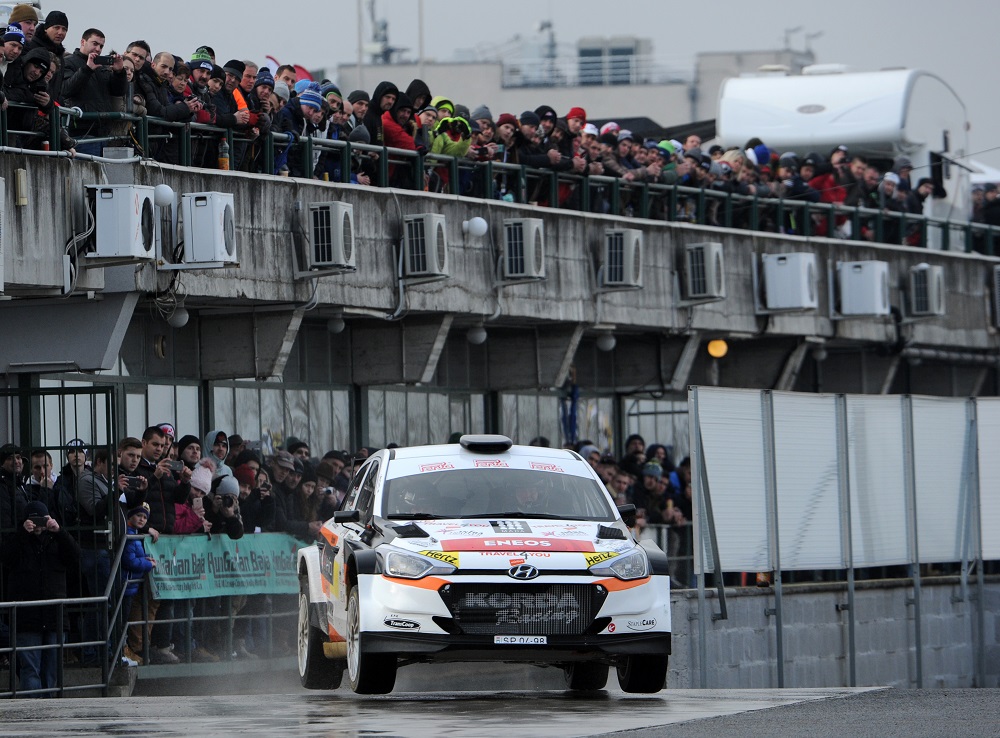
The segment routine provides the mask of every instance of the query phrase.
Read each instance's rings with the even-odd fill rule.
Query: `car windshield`
[[[382,498],[382,517],[394,519],[413,519],[511,517],[586,520],[609,522],[616,518],[608,492],[593,479],[575,475],[519,469],[456,469],[400,477],[386,481]]]

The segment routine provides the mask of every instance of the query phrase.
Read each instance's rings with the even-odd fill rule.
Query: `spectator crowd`
[[[270,595],[209,597],[186,601],[137,598],[143,578],[156,564],[143,548],[144,537],[156,542],[161,535],[224,536],[234,539],[265,532],[285,532],[305,543],[315,542],[322,525],[340,505],[353,474],[354,460],[366,457],[370,448],[354,454],[333,450],[316,460],[307,442],[290,437],[282,449],[266,458],[237,436],[214,429],[203,437],[188,435],[177,438],[173,425],[166,423],[147,428],[140,438],[128,437],[118,442],[116,458],[110,458],[109,450],[73,438],[64,445],[65,463],[56,470],[50,452],[40,449],[23,450],[9,443],[0,447],[0,576],[3,601],[62,599],[75,596],[103,597],[108,589],[114,551],[107,537],[129,534],[122,557],[123,613],[133,622],[149,621],[148,627],[132,626],[125,647],[125,658],[140,664],[145,656],[153,663],[211,662],[294,650],[294,631],[270,632],[266,614],[273,611]],[[68,616],[60,621],[56,607],[19,608],[15,627],[7,611],[0,611],[0,649],[17,640],[21,690],[54,688],[56,650],[20,650],[26,645],[56,644],[59,637],[91,644],[67,652],[67,656],[86,665],[99,665],[104,654],[92,644],[100,638],[100,613],[87,610],[76,623]],[[222,628],[230,613],[240,616],[231,635]]]
[[[420,189],[454,191],[464,195],[608,212],[617,193],[622,214],[767,230],[920,245],[920,229],[904,215],[922,216],[926,198],[941,195],[930,178],[911,180],[914,168],[908,157],[872,162],[840,145],[825,153],[777,152],[758,139],[727,149],[716,145],[705,150],[697,134],[678,140],[643,139],[613,122],[595,125],[581,106],[560,114],[547,104],[518,113],[495,113],[485,104],[463,104],[432,92],[424,81],[414,78],[404,89],[384,80],[370,93],[356,89],[345,94],[333,81],[300,80],[291,64],[272,69],[251,60],[231,59],[220,64],[212,47],[200,46],[186,58],[171,51],[155,51],[142,39],[126,45],[124,53],[107,52],[105,34],[95,27],[83,30],[78,48],[68,50],[69,18],[61,11],[50,11],[41,22],[32,5],[15,6],[4,36],[0,73],[8,124],[23,148],[44,148],[53,130],[49,118],[57,107],[76,108],[86,114],[60,130],[62,148],[99,155],[105,142],[142,143],[130,116],[150,116],[148,150],[141,153],[162,162],[181,162],[179,126],[195,122],[234,132],[232,151],[224,131],[200,129],[189,152],[194,166]],[[376,149],[354,150],[350,158],[315,141],[350,141],[425,155],[423,171],[394,150],[383,169]],[[797,207],[776,208],[776,200],[864,207],[882,214],[857,221],[846,214],[807,214]],[[678,186],[707,192],[708,199],[686,193],[671,198],[663,186],[644,199],[636,185]],[[266,156],[264,142],[272,132],[280,133],[271,157]],[[739,195],[730,211],[714,195]],[[457,158],[461,166],[453,167],[441,156]],[[528,177],[517,170],[529,166]]]

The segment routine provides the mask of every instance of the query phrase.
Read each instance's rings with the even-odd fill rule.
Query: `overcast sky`
[[[669,66],[693,69],[696,52],[783,48],[786,30],[800,26],[805,30],[792,35],[792,47],[803,48],[805,32],[823,34],[811,42],[819,63],[844,62],[858,72],[892,66],[920,68],[938,75],[953,87],[968,108],[973,153],[1000,147],[1000,96],[996,92],[996,38],[1000,24],[1000,4],[991,0],[898,0],[838,0],[834,2],[793,2],[789,0],[708,0],[694,4],[655,0],[632,0],[621,5],[593,0],[516,0],[478,5],[445,0],[424,0],[424,52],[428,59],[449,60],[457,49],[504,42],[517,34],[531,37],[540,21],[552,20],[558,43],[572,45],[582,36],[631,35],[652,38],[655,58]],[[339,64],[357,60],[357,7],[362,7],[365,42],[371,34],[366,0],[280,0],[270,4],[235,3],[224,0],[175,0],[166,4],[44,0],[44,9],[62,9],[71,20],[67,48],[78,43],[80,31],[91,25],[105,30],[109,46],[121,51],[134,38],[144,37],[156,51],[167,50],[187,58],[201,44],[213,45],[220,59],[274,57],[280,62],[333,70]],[[419,45],[418,0],[376,0],[376,14],[388,20],[390,44],[411,49],[414,59]],[[1000,149],[974,157],[1000,168]],[[669,126],[687,121],[672,120],[659,122]]]

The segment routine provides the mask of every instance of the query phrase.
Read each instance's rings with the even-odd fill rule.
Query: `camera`
[[[169,469],[173,472],[178,472],[182,471],[185,467],[184,462],[180,460],[171,460],[168,464]]]
[[[142,477],[138,476],[125,476],[126,484],[127,489],[132,490],[139,490],[141,487],[141,483]]]
[[[224,495],[222,498],[222,503],[223,507],[230,508],[234,507],[236,500],[235,496],[229,495]]]
[[[28,519],[37,527],[41,528],[45,528],[47,524],[48,518],[47,516],[30,516]]]
[[[47,92],[47,85],[42,79],[31,84],[29,89],[32,94],[36,94],[43,93]]]
[[[94,58],[94,63],[100,66],[111,66],[114,62],[116,55],[112,54],[108,55],[99,55]]]

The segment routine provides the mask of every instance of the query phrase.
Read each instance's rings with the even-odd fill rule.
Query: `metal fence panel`
[[[909,560],[907,529],[902,400],[899,396],[876,397],[870,396],[848,396],[847,400],[853,558],[855,567],[867,567],[906,564]]]
[[[764,483],[765,478],[761,396],[757,390],[720,389],[699,395],[702,436],[707,470],[707,482],[712,498],[715,525],[719,532],[719,565],[723,571],[762,571],[770,569],[767,514]]]
[[[845,559],[841,544],[842,538],[838,480],[837,437],[835,397],[831,396],[773,393],[780,556],[781,569],[786,570],[802,570],[845,567]]]
[[[1000,482],[1000,427],[1000,398],[978,398],[977,404],[979,472],[980,484],[980,515],[982,542],[982,559],[1000,559]]]
[[[965,506],[965,469],[968,420],[965,401],[945,398],[912,398],[917,525],[918,529],[919,559],[922,563],[961,561],[962,526],[966,523],[963,513]]]

